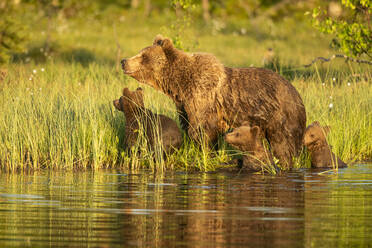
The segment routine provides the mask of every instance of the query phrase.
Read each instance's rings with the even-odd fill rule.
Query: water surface
[[[179,173],[166,174],[162,177],[146,172],[131,174],[119,171],[74,172],[48,171],[29,173],[0,173],[0,247],[252,247],[372,247],[372,165],[356,165],[345,169],[340,170],[338,174],[328,173],[320,175],[315,170],[301,170],[285,173],[279,176],[269,176],[240,174],[208,173],[191,174]]]

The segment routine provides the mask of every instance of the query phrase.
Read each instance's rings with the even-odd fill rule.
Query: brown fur
[[[182,143],[182,135],[175,121],[166,116],[152,113],[152,112],[144,107],[143,92],[141,88],[139,88],[135,91],[131,91],[127,88],[123,88],[123,95],[118,99],[113,101],[115,108],[123,112],[126,119],[126,146],[129,148],[135,145],[138,139],[138,130],[142,122],[142,124],[146,130],[146,137],[150,145],[153,147],[155,142],[154,140],[156,136],[155,130],[159,132],[158,136],[164,150],[167,154],[171,152],[176,148],[180,147]],[[158,125],[158,127],[154,127],[154,125]]]
[[[318,121],[314,122],[306,128],[303,141],[304,144],[307,148],[310,153],[312,167],[318,168],[323,167],[327,168],[334,167],[338,166],[338,168],[346,167],[347,165],[331,151],[331,149],[327,142],[326,137],[330,129],[328,126],[322,127]]]
[[[232,132],[225,135],[225,141],[236,149],[249,153],[248,155],[243,155],[243,169],[248,169],[256,171],[262,170],[262,166],[265,164],[270,164],[275,166],[271,153],[265,147],[263,143],[263,135],[261,129],[257,126],[251,127],[248,122],[244,122],[242,126],[235,128]]]
[[[220,63],[214,55],[199,53],[190,54],[175,48],[169,39],[157,36],[152,46],[144,48],[138,55],[122,61],[124,73],[163,92],[173,99],[179,112],[183,127],[187,129],[189,136],[194,139],[199,139],[200,130],[204,131],[211,142],[215,142],[219,134],[223,133],[229,128],[239,127],[245,121],[260,127],[268,140],[275,155],[284,166],[290,167],[292,163],[292,157],[297,156],[303,144],[301,144],[306,123],[306,113],[301,97],[293,86],[278,74],[266,69],[254,68],[229,68]]]

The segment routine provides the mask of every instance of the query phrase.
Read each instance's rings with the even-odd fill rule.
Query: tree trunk
[[[131,0],[131,8],[136,9],[138,8],[139,4],[139,0]]]
[[[209,22],[210,18],[209,9],[209,1],[207,0],[202,0],[203,15],[204,21]]]
[[[147,18],[150,14],[151,12],[151,1],[149,0],[145,0],[144,5],[144,14]]]

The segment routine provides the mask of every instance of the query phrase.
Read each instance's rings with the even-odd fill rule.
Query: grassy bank
[[[118,34],[115,40],[112,23],[108,20],[54,20],[54,27],[50,44],[51,50],[46,55],[43,49],[46,21],[40,20],[32,35],[32,42],[27,53],[17,55],[7,69],[7,75],[0,85],[0,167],[8,169],[14,169],[27,167],[38,168],[99,168],[113,166],[141,168],[149,168],[154,170],[179,169],[209,171],[231,160],[226,147],[217,151],[201,148],[186,139],[183,148],[166,161],[141,147],[141,155],[129,156],[124,150],[124,115],[113,107],[112,100],[119,97],[122,87],[137,88],[140,84],[115,70],[116,40],[121,44],[121,57],[131,56],[152,42],[153,37],[158,33],[172,33],[171,29],[167,28],[167,19],[156,19],[150,24],[140,21],[134,16],[130,16],[121,22],[119,16],[115,25]],[[332,53],[327,46],[329,39],[309,33],[309,28],[291,23],[284,23],[277,26],[263,25],[261,32],[250,35],[240,35],[234,30],[227,30],[215,33],[214,27],[199,27],[185,31],[192,37],[198,37],[192,51],[204,51],[213,53],[225,64],[231,66],[261,66],[263,54],[268,47],[273,47],[280,62],[275,69],[292,81],[304,100],[308,116],[308,123],[317,120],[333,129],[328,138],[335,153],[346,161],[363,160],[372,160],[372,89],[370,68],[337,62],[314,66],[306,70],[299,67],[319,55],[327,56]],[[167,97],[149,87],[141,85],[144,89],[146,106],[155,112],[177,119],[174,105]],[[296,37],[292,37],[293,29],[300,30]],[[297,166],[305,166],[309,162],[302,160]],[[246,24],[248,31],[254,30],[254,26]],[[194,44],[192,40],[187,44]]]

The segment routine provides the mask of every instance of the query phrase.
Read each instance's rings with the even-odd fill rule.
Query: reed
[[[118,98],[123,87],[138,88],[138,82],[115,71],[114,61],[115,43],[108,24],[93,21],[88,24],[70,19],[68,29],[76,29],[68,36],[56,31],[52,36],[51,53],[47,56],[37,53],[41,39],[37,35],[47,24],[42,24],[33,33],[34,41],[30,46],[29,54],[20,54],[7,68],[7,75],[0,85],[0,167],[9,170],[29,168],[61,168],[65,169],[114,167],[138,169],[146,168],[154,171],[177,170],[211,171],[229,162],[234,156],[235,152],[230,152],[222,142],[219,150],[211,149],[205,144],[199,144],[191,141],[184,135],[184,143],[181,149],[164,159],[162,148],[156,144],[152,151],[145,142],[138,142],[131,154],[126,151],[124,146],[125,120],[122,113],[115,110],[111,100]],[[280,63],[274,69],[292,81],[304,100],[309,123],[317,119],[323,125],[331,125],[329,141],[336,155],[346,162],[372,159],[372,95],[371,72],[370,67],[334,62],[322,65],[316,65],[309,69],[298,68],[292,64],[300,65],[313,59],[312,54],[322,55],[327,49],[325,39],[316,40],[317,50],[309,52],[308,32],[304,31],[292,38],[284,26],[278,26],[276,32],[284,32],[280,37],[287,34],[290,40],[276,39],[274,46],[277,50]],[[207,32],[199,35],[200,46],[194,49],[216,54],[219,59],[229,66],[247,66],[251,64],[260,65],[261,57],[257,56],[257,51],[271,44],[267,40],[261,43],[256,36],[237,36],[233,33],[220,33],[216,35]],[[142,48],[150,44],[156,33],[161,33],[159,29],[148,32],[150,25],[139,22],[136,29],[127,30],[124,28],[128,23],[116,25],[118,30],[126,30],[118,39],[123,46],[123,57],[132,56]],[[166,115],[178,121],[175,106],[169,98],[149,87],[142,85],[145,93],[145,105],[154,112]],[[302,167],[309,165],[307,156],[304,152],[296,162],[296,167]],[[155,24],[167,25],[164,20],[156,19]],[[103,25],[106,25],[101,34],[97,34],[96,30]],[[236,49],[226,48],[224,44],[233,44]],[[76,30],[84,30],[84,40]],[[189,31],[197,34],[202,28]],[[295,46],[299,40],[304,41],[302,45]],[[129,23],[136,21],[128,18]]]

